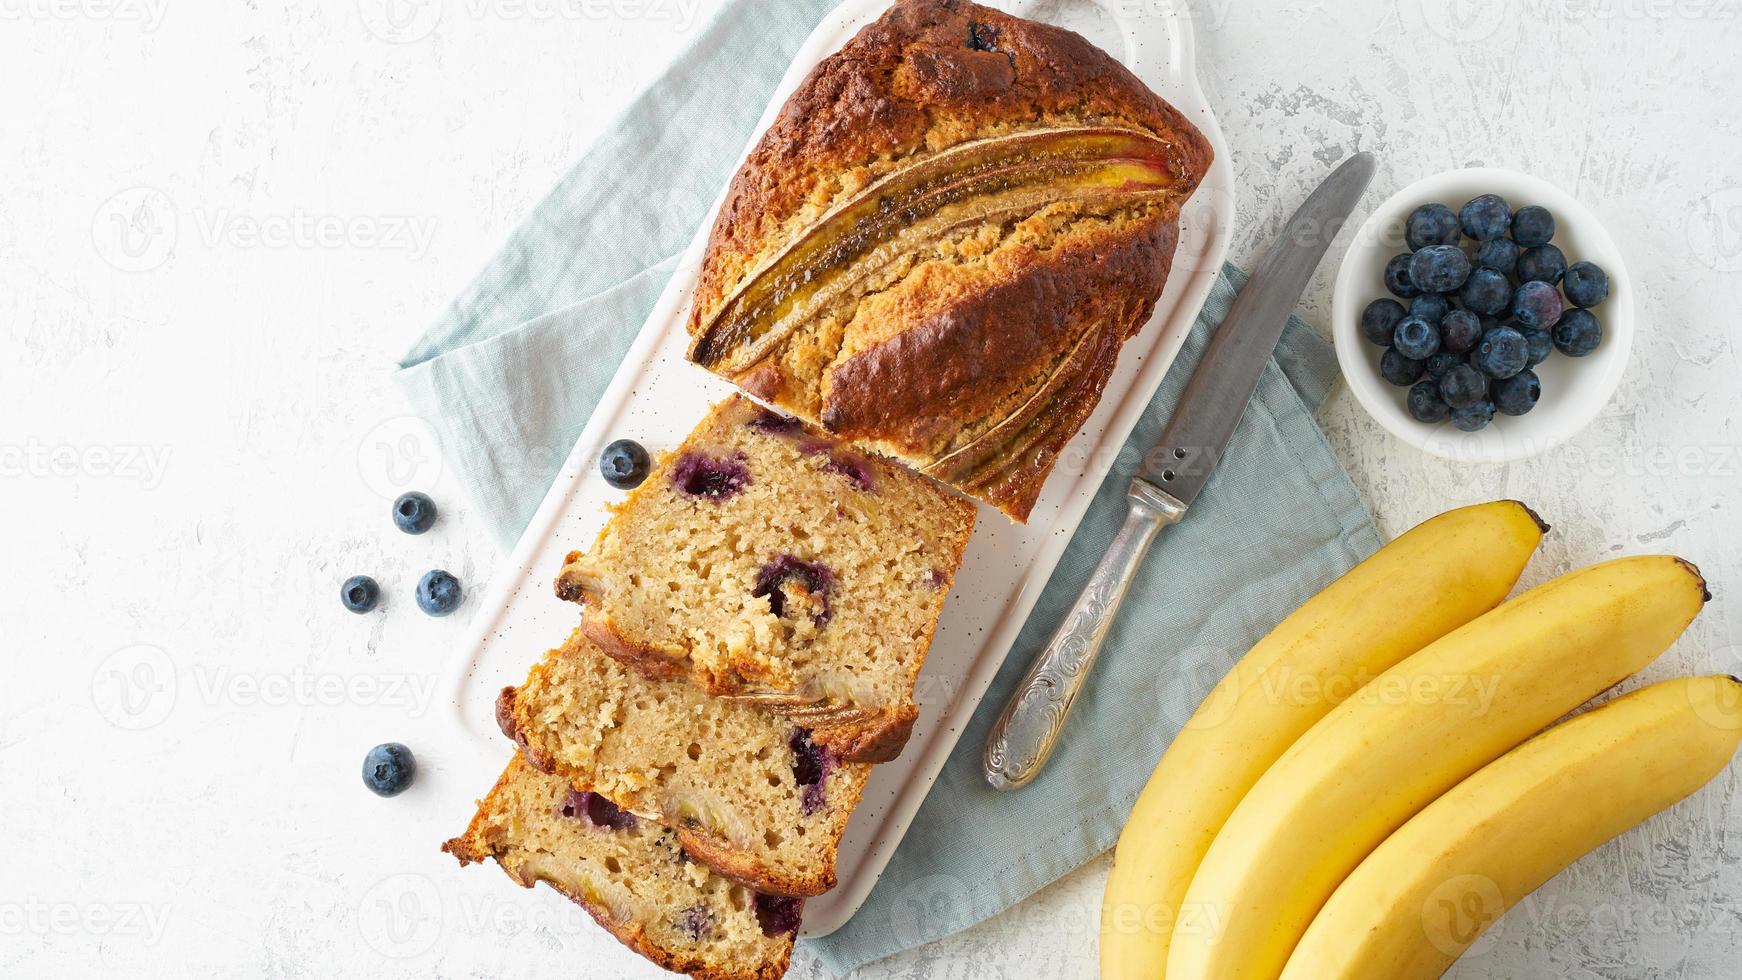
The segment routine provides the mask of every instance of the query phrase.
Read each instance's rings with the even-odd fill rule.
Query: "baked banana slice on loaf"
[[[689,323],[690,358],[762,398],[862,447],[885,453],[1025,521],[1062,448],[1092,413],[1124,342],[1148,320],[1172,265],[1181,208],[1209,167],[1213,151],[1193,125],[1113,59],[1074,33],[957,0],[902,0],[814,69],[789,99],[730,184],[705,254]]]
[[[465,833],[442,847],[465,864],[494,859],[510,877],[526,888],[542,880],[583,907],[616,938],[661,967],[703,980],[774,980],[786,974],[803,900],[759,895],[688,859],[672,832],[622,811],[600,795],[575,792],[565,779],[538,771],[517,754],[480,806]]]
[[[559,596],[583,603],[582,630],[606,653],[652,676],[681,676],[710,694],[754,704],[787,716],[836,760],[879,763],[900,753],[917,715],[913,687],[974,524],[973,504],[893,463],[845,448],[797,422],[736,395],[719,404],[620,506],[588,553],[571,553],[555,584]]]
[[[648,679],[601,652],[578,629],[562,648],[550,651],[521,687],[504,689],[498,703],[498,723],[536,767],[565,777],[578,789],[598,792],[639,817],[670,827],[687,855],[764,893],[811,897],[834,886],[837,846],[870,770],[865,764],[839,762],[811,740],[809,731],[752,705],[708,696],[683,679]]]

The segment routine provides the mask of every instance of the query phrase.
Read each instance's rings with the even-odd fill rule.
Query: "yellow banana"
[[[1431,642],[1498,605],[1511,590],[1546,529],[1534,513],[1518,501],[1498,501],[1449,511],[1403,534],[1327,587],[1260,640],[1213,690],[1167,750],[1136,803],[1120,837],[1106,888],[1101,927],[1101,976],[1107,980],[1160,980],[1179,904],[1205,850],[1246,791],[1302,733],[1365,682]]]
[[[1401,661],[1331,711],[1284,753],[1243,798],[1208,849],[1182,904],[1198,913],[1196,922],[1182,915],[1172,938],[1167,970],[1168,980],[1275,980],[1301,936],[1332,891],[1369,852],[1421,808],[1468,776],[1585,701],[1637,671],[1671,644],[1698,612],[1705,598],[1704,582],[1693,565],[1667,555],[1620,559],[1562,576],[1512,600]]]
[[[1742,741],[1742,679],[1710,675],[1657,683],[1558,725],[1483,768],[1421,811],[1371,853],[1334,892],[1289,959],[1282,980],[1425,980],[1439,976],[1503,912],[1583,854],[1688,795],[1723,770]]]

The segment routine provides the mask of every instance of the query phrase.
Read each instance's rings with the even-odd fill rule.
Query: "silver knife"
[[[1144,458],[1128,491],[1128,515],[1079,597],[1029,669],[989,733],[983,756],[984,775],[993,788],[1010,791],[1033,780],[1052,753],[1072,706],[1108,634],[1137,567],[1159,530],[1181,519],[1209,479],[1248,404],[1291,313],[1327,249],[1375,174],[1374,155],[1360,151],[1337,168],[1290,218],[1233,303],[1189,381],[1157,445]]]

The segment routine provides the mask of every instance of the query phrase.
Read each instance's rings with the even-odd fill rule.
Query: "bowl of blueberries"
[[[1433,455],[1466,462],[1513,460],[1543,452],[1569,439],[1599,414],[1618,384],[1630,352],[1634,327],[1632,290],[1622,258],[1612,239],[1588,209],[1553,185],[1525,174],[1490,168],[1472,168],[1439,174],[1409,186],[1382,204],[1363,224],[1341,265],[1333,298],[1333,334],[1343,375],[1358,401],[1390,432]]]

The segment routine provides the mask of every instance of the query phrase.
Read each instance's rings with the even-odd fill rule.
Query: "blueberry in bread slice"
[[[882,459],[844,447],[796,421],[735,395],[719,404],[620,506],[588,553],[571,553],[555,584],[558,595],[583,604],[582,630],[601,650],[652,677],[682,677],[712,695],[762,707],[789,718],[835,761],[883,762],[900,753],[917,715],[913,687],[974,524],[974,506],[935,483]]]
[[[1094,410],[1125,340],[1147,321],[1171,269],[1181,209],[1212,163],[1212,148],[1188,120],[1108,55],[1071,32],[957,0],[900,0],[803,80],[732,180],[709,240],[689,321],[690,358],[764,400],[867,449],[894,457],[1024,521],[1063,447]]]
[[[535,766],[566,778],[577,789],[597,792],[638,817],[670,827],[690,858],[766,894],[814,896],[834,886],[837,846],[870,770],[866,764],[836,762],[802,727],[754,706],[709,696],[682,679],[650,679],[605,655],[577,630],[563,647],[550,651],[521,687],[504,689],[497,705],[498,722]]]
[[[442,847],[466,864],[492,859],[523,888],[542,880],[586,909],[603,928],[660,967],[704,980],[774,980],[786,974],[803,900],[760,895],[688,859],[672,832],[622,811],[604,796],[574,791],[565,779],[538,771],[517,754],[479,807],[465,833]]]

